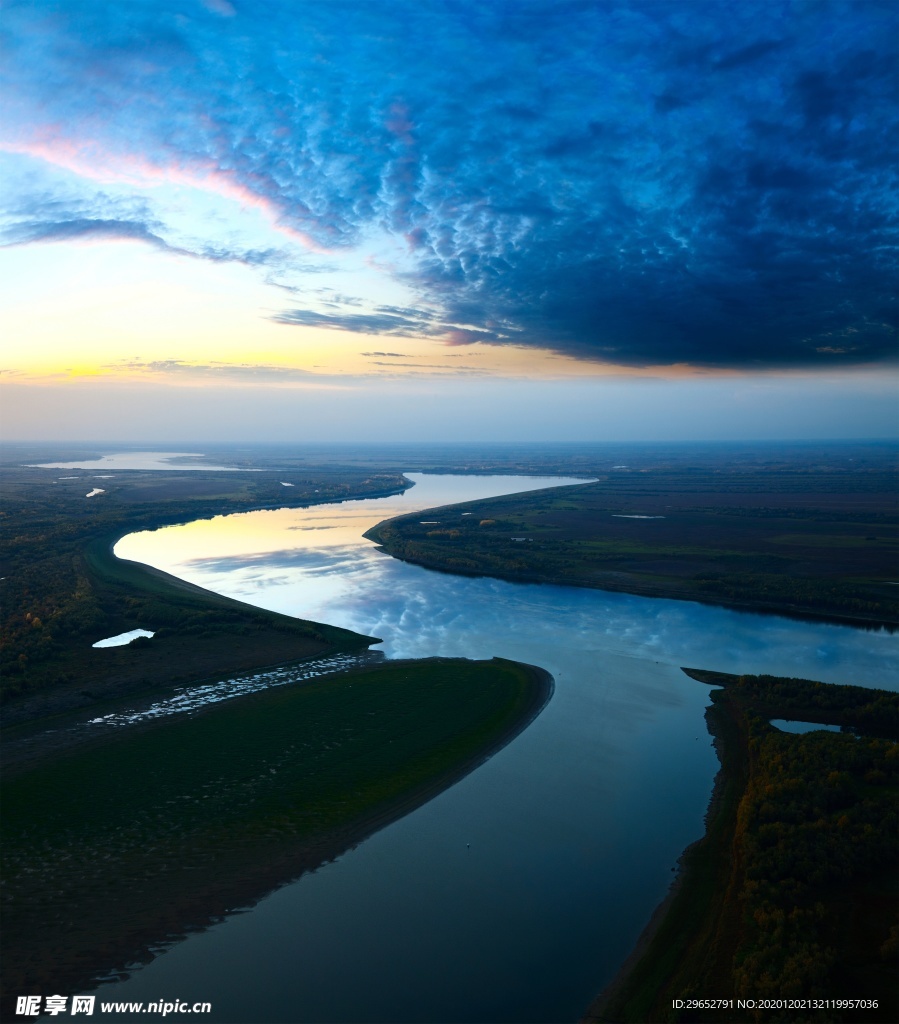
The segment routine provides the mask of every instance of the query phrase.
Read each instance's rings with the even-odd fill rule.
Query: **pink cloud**
[[[60,137],[56,125],[46,125],[41,132],[41,137],[26,141],[0,141],[0,150],[38,158],[90,180],[109,183],[121,183],[143,188],[164,184],[182,185],[208,192],[239,203],[242,207],[257,210],[264,216],[273,230],[299,243],[309,250],[320,254],[333,252],[319,243],[307,233],[282,222],[282,212],[272,200],[242,182],[233,171],[222,170],[211,160],[193,159],[181,166],[157,164],[131,154],[111,154],[91,140],[76,142]],[[260,186],[265,184],[264,179],[257,179]]]

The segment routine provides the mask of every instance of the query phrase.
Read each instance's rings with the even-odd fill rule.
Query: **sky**
[[[488,0],[3,0],[0,139],[3,435],[11,440],[78,439],[132,441],[620,440],[897,437],[896,251],[899,95],[899,7],[873,0],[847,2]]]

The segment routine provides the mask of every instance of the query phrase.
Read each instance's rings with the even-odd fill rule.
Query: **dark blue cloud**
[[[549,347],[580,357],[633,365],[690,363],[710,367],[828,366],[877,362],[896,352],[897,9],[880,2],[671,2],[585,3],[426,0],[218,3],[24,0],[7,4],[9,121],[15,145],[67,150],[82,143],[157,167],[216,174],[267,205],[281,223],[334,250],[353,247],[377,230],[404,237],[412,255],[403,277],[422,298],[422,310],[287,310],[277,320],[377,333],[441,337],[440,330],[473,331],[480,341]]]

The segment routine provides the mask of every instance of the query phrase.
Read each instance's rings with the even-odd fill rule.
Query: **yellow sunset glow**
[[[205,374],[219,383],[257,378],[263,383],[301,384],[303,376],[505,376],[525,378],[604,376],[610,369],[533,348],[479,344],[449,347],[439,339],[354,333],[342,330],[275,323],[270,317],[286,307],[311,305],[313,296],[289,293],[262,281],[255,269],[236,263],[217,263],[156,251],[141,242],[102,242],[23,246],[0,253],[4,314],[3,335],[10,340],[5,369],[21,380],[56,380],[98,376],[125,379],[167,378],[195,383]]]

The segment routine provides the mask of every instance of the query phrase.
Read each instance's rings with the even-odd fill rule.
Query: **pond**
[[[839,732],[841,727],[836,725],[790,720],[772,719],[770,724],[781,731],[796,734],[803,734],[815,731],[830,731]]]
[[[458,514],[440,505],[575,480],[407,474],[416,484],[402,496],[228,516],[126,537],[116,546],[118,556],[143,561],[210,589],[265,607],[379,636],[386,657],[501,656],[543,666],[554,675],[557,690],[546,709],[520,737],[451,789],[321,869],[283,887],[252,908],[179,943],[127,979],[101,987],[102,999],[211,1001],[209,1020],[222,1022],[339,1021],[575,1021],[619,967],[668,888],[681,850],[700,836],[717,762],[703,719],[709,690],[681,673],[680,666],[781,675],[896,688],[899,650],[888,633],[742,613],[693,603],[433,572],[392,559],[361,537],[365,529],[390,516],[427,508],[429,521],[446,522]]]
[[[114,636],[103,639],[91,645],[95,648],[107,648],[111,647],[124,646],[142,637],[151,638],[155,635],[153,631],[149,631],[141,628],[137,628]]]

